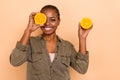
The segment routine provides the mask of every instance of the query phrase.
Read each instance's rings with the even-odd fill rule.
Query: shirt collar
[[[59,42],[62,42],[64,40],[57,35],[57,38]],[[43,39],[44,41],[42,33],[39,37],[40,37],[40,41],[41,40]]]

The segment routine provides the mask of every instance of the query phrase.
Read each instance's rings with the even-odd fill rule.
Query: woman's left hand
[[[92,26],[90,29],[83,29],[79,23],[78,28],[78,35],[79,39],[86,39],[88,34],[91,29],[92,29],[93,25]]]

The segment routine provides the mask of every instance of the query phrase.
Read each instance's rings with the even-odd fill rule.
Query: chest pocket
[[[42,52],[33,52],[29,58],[29,62],[30,62],[34,63],[39,61],[42,60]]]
[[[68,55],[64,55],[62,54],[60,55],[61,59],[61,63],[67,67],[69,67],[70,63],[70,56]]]
[[[42,72],[42,67],[44,67],[40,64],[43,64],[43,53],[41,52],[33,52],[31,55],[30,59],[29,57],[29,64],[30,64],[33,71],[32,73],[35,74],[41,74]]]

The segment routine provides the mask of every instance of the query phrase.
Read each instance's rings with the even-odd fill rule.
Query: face
[[[47,20],[44,26],[41,27],[41,31],[42,30],[44,34],[48,35],[53,34],[55,33],[60,21],[58,18],[58,16],[55,10],[51,9],[46,9],[41,12],[44,13],[46,15],[47,19]]]

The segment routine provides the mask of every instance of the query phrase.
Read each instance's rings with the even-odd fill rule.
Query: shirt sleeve
[[[18,66],[24,63],[27,59],[30,53],[30,46],[28,46],[30,45],[24,46],[19,42],[17,42],[16,47],[15,47],[10,55],[10,63],[14,66]]]
[[[82,74],[86,73],[88,68],[89,60],[89,53],[87,50],[85,55],[80,52],[77,53],[72,45],[71,53],[70,66],[76,70],[78,72]]]

